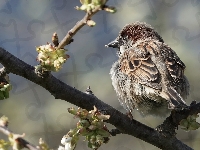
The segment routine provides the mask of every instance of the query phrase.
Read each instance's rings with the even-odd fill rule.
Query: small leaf
[[[189,127],[188,130],[195,130],[199,128],[200,126],[200,124],[197,122],[192,122]]]
[[[180,125],[187,128],[189,124],[187,120],[188,119],[184,119],[180,121]]]
[[[99,129],[95,132],[98,134],[104,137],[109,137],[110,135],[111,134],[107,131],[103,129]]]
[[[197,117],[198,119],[199,115],[197,114],[192,114],[194,115],[190,115],[191,120],[196,120]]]
[[[79,133],[83,136],[85,136],[89,135],[89,131],[85,128],[81,128],[79,131]]]
[[[80,122],[81,126],[86,128],[90,126],[90,123],[86,120],[81,120]]]
[[[9,91],[8,90],[3,92],[4,96],[5,99],[9,98]]]
[[[4,100],[5,98],[4,99],[4,95],[3,91],[0,91],[0,100]]]

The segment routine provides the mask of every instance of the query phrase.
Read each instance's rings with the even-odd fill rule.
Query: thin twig
[[[24,139],[20,137],[19,137],[15,139],[18,143],[19,141],[19,143],[22,147],[27,148],[31,150],[39,150],[39,148],[38,148]],[[15,135],[15,133],[14,133],[7,128],[8,127],[0,126],[0,131],[6,135],[8,136],[13,135]]]
[[[85,16],[82,18],[84,19],[82,19],[76,23],[76,25],[69,31],[68,32],[61,42],[59,43],[58,48],[58,49],[63,48],[67,45],[70,44],[71,41],[73,36],[85,25],[87,24],[87,21],[91,19],[91,17],[99,11],[102,10],[102,6],[96,6],[96,7],[93,11],[89,12],[87,12]]]

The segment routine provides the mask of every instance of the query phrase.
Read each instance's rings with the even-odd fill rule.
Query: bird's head
[[[113,41],[106,45],[106,47],[109,47],[118,48],[121,53],[125,50],[132,46],[139,40],[144,40],[148,38],[154,39],[160,41],[160,42],[164,42],[160,35],[149,25],[143,22],[134,22],[136,23],[126,25],[119,33],[118,37]]]

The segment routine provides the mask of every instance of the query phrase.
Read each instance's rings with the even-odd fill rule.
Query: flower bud
[[[81,4],[83,5],[87,5],[91,3],[93,1],[91,0],[80,0]]]
[[[81,126],[86,128],[90,126],[90,123],[86,120],[81,120],[80,122]]]
[[[105,7],[104,10],[111,13],[115,13],[117,11],[115,7]]]
[[[65,56],[68,56],[65,54],[66,50],[64,49],[57,49],[56,47],[49,43],[45,44],[47,45],[43,45],[36,48],[36,50],[38,53],[37,61],[39,61],[41,66],[45,69],[43,70],[50,71],[59,71],[64,63],[66,62],[67,58],[70,58]],[[54,39],[51,40],[55,40],[56,35],[55,33]],[[55,46],[55,43],[54,44]]]
[[[4,116],[3,115],[0,119],[0,126],[2,126],[7,127],[9,122],[8,121],[8,117]]]
[[[59,41],[57,33],[55,32],[52,37],[52,41],[55,47],[57,47],[59,45]]]
[[[96,25],[96,23],[92,20],[88,20],[87,23],[88,26],[92,27]]]
[[[74,115],[78,114],[77,113],[76,109],[72,107],[73,108],[68,108],[68,112]]]
[[[106,2],[106,0],[92,0],[92,4],[94,4],[96,6],[101,5],[101,6],[105,4]]]

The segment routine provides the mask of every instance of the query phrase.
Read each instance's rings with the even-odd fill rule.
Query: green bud
[[[99,148],[99,146],[95,144],[92,144],[92,149],[95,150]]]
[[[107,7],[105,8],[104,9],[104,10],[111,13],[114,13],[118,10],[114,7]]]
[[[86,120],[81,120],[80,122],[81,126],[86,128],[90,126],[90,123]]]
[[[96,142],[100,143],[101,145],[104,141],[104,139],[101,135],[97,135],[96,138]]]
[[[68,112],[74,115],[78,114],[76,113],[78,112],[74,109],[76,108],[71,107],[73,108],[68,108]]]
[[[101,6],[105,4],[106,2],[106,0],[92,0],[92,4],[94,4],[96,6],[101,5]]]
[[[194,115],[190,115],[191,120],[195,120],[195,122],[197,117],[198,119],[199,115],[197,114],[192,114]]]
[[[89,135],[89,131],[84,127],[80,129],[79,132],[82,136],[88,136]]]
[[[66,136],[69,137],[67,136],[72,137],[73,137],[76,132],[76,130],[74,129],[70,129],[70,130],[67,134]]]
[[[97,134],[102,136],[103,137],[109,137],[110,135],[111,134],[107,131],[103,129],[97,129],[96,132]]]
[[[96,136],[94,135],[92,135],[89,140],[90,143],[94,144],[96,141]]]
[[[61,68],[64,62],[65,63],[67,59],[68,58],[70,58],[65,56],[68,56],[64,53],[67,51],[64,49],[56,49],[58,48],[48,43],[47,45],[43,45],[36,48],[36,50],[38,53],[37,61],[39,61],[41,66],[47,70],[48,71],[59,71]]]
[[[0,100],[1,100],[9,98],[9,92],[12,88],[11,84],[6,84],[4,85],[3,83],[0,89]]]
[[[68,50],[64,49],[57,49],[56,52],[57,55],[60,56],[64,56],[66,51]]]
[[[88,142],[88,147],[92,148],[93,149],[98,149],[101,145],[102,144],[107,142],[109,138],[110,134],[107,130],[106,126],[104,124],[103,120],[109,118],[109,116],[101,114],[97,109],[95,106],[94,109],[88,112],[86,109],[78,108],[77,112],[74,108],[72,108],[68,109],[69,112],[73,114],[80,119],[78,123],[77,122],[77,126],[74,130],[70,130],[68,133],[68,136],[72,137],[72,141],[75,141],[72,143],[76,144],[78,139],[80,135],[85,136],[85,137]]]
[[[79,117],[82,119],[86,119],[88,115],[88,111],[85,109],[78,108],[77,115]]]
[[[104,126],[104,122],[102,121],[95,120],[90,123],[98,128],[102,128]]]

